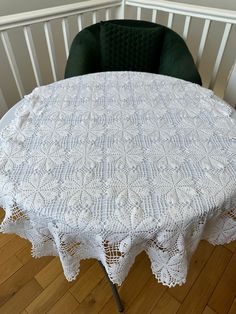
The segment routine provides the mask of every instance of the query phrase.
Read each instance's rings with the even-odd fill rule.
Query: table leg
[[[116,285],[112,283],[112,282],[109,277],[105,268],[101,262],[99,261],[100,264],[104,272],[106,277],[108,280],[112,291],[113,297],[117,306],[119,312],[123,312],[124,311],[124,307],[120,298]]]

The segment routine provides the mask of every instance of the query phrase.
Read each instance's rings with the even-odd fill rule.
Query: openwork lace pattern
[[[0,230],[6,233],[15,233],[32,241],[32,256],[59,255],[67,280],[73,280],[78,275],[80,259],[95,258],[102,262],[114,283],[121,284],[138,254],[144,249],[150,258],[152,270],[158,281],[170,287],[185,282],[189,260],[201,239],[205,239],[214,244],[223,244],[236,239],[236,122],[231,117],[232,109],[210,91],[192,83],[165,76],[138,72],[105,72],[71,78],[38,88],[19,102],[15,120],[1,132],[0,167],[0,200],[6,214]]]

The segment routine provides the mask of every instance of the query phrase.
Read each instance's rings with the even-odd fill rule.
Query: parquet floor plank
[[[14,237],[3,246],[1,247],[0,252],[0,268],[2,264],[8,261],[8,259],[14,255],[18,252],[28,244],[28,241],[17,236],[18,237]]]
[[[185,284],[181,286],[177,286],[172,288],[170,288],[169,293],[174,297],[180,302],[183,302],[184,299],[188,293],[197,278],[204,267],[206,263],[210,257],[214,249],[214,246],[205,241],[202,241],[199,245],[196,251],[191,260],[191,261],[188,274],[187,279]]]
[[[0,206],[0,222],[2,222],[2,221],[5,216],[5,212]]]
[[[236,251],[235,251],[222,277],[218,283],[208,303],[211,308],[216,311],[220,314],[227,314],[233,302],[236,295]]]
[[[16,257],[24,264],[25,264],[30,260],[32,259],[31,250],[32,245],[29,241],[24,248],[23,246],[23,248],[20,251],[15,254]]]
[[[58,277],[62,272],[62,266],[60,261],[58,257],[54,257],[52,261],[51,262],[47,264],[47,266],[43,268],[40,272],[35,275],[35,278],[37,281],[41,286],[44,289]]]
[[[31,313],[84,314],[118,314],[109,285],[97,261],[90,259],[81,262],[81,269],[78,278],[70,283],[65,279],[60,262],[58,257],[45,257],[34,259],[31,255],[31,244],[15,235],[0,235],[0,250],[3,254],[0,258],[0,308],[0,314],[27,314]],[[125,313],[130,314],[175,314],[236,314],[236,241],[226,245],[214,247],[203,240],[192,258],[186,284],[180,287],[168,288],[158,283],[151,273],[149,258],[143,253],[138,256],[125,281],[118,290],[125,306]]]
[[[112,292],[107,279],[105,276],[91,292],[80,304],[76,310],[75,309],[74,314],[78,313],[79,314],[88,314],[99,313],[99,311],[103,308],[107,301],[111,298],[112,294]]]
[[[14,238],[16,238],[16,235],[12,234],[1,234],[0,239],[0,248],[1,248],[11,240]]]
[[[207,305],[202,313],[203,314],[218,314],[208,306]]]
[[[180,303],[166,291],[164,294],[156,304],[150,313],[151,314],[176,314],[180,306]],[[188,313],[187,311],[186,314]]]
[[[179,309],[178,314],[198,314],[202,313],[217,284],[225,270],[230,260],[232,255],[229,250],[221,246],[216,246],[211,256],[206,265],[192,287],[181,305]]]
[[[232,241],[234,242],[230,242],[229,244],[223,245],[232,251],[234,253],[236,250],[236,241]]]
[[[69,314],[73,313],[78,306],[79,305],[78,301],[74,298],[70,292],[68,291],[65,295],[60,298],[58,302],[56,302],[54,306],[46,313],[51,314],[59,314],[57,313],[64,314]]]
[[[113,297],[111,296],[108,300],[105,305],[105,306],[98,312],[103,314],[108,313],[115,313],[116,309],[116,308]],[[145,255],[143,252],[136,257],[134,265],[131,268],[128,275],[123,284],[123,285],[130,280],[130,277],[134,276],[132,275],[135,270],[141,262]],[[127,306],[127,304],[125,304],[123,296],[120,295],[123,305],[125,305],[125,310]],[[120,292],[120,288],[122,287],[118,287],[118,288],[119,294]]]
[[[28,282],[15,294],[0,308],[0,313],[5,314],[9,314],[18,313],[26,308],[28,304],[30,304],[34,299],[36,297],[41,293],[43,289],[41,287],[34,278]]]
[[[79,276],[77,281],[75,285],[69,290],[72,294],[79,302],[80,303],[89,295],[90,291],[94,289],[103,278],[104,277],[104,273],[101,267],[98,262],[92,265],[86,272],[83,276]]]
[[[119,293],[125,307],[126,308],[130,307],[129,306],[145,285],[145,284],[152,275],[151,273],[150,264],[148,257],[144,254],[143,253],[139,255],[139,260],[138,258],[135,262],[134,267],[127,277],[126,279],[119,289]],[[113,298],[111,298],[106,304],[104,307],[99,313],[107,314],[111,313],[115,313],[116,309],[116,307]]]
[[[26,307],[26,311],[29,313],[45,313],[50,310],[55,303],[63,296],[74,283],[71,283],[66,280],[63,273],[61,273],[58,277],[41,292],[38,297],[34,299],[32,303],[30,303],[30,305]]]
[[[19,269],[24,265],[18,260],[16,256],[13,255],[4,263],[0,266],[1,267],[0,278],[0,285],[9,278]]]
[[[50,262],[52,258],[50,257],[44,257],[39,259],[35,259],[31,258],[31,260],[24,265],[17,271],[7,280],[2,284],[0,286],[0,306],[1,306],[17,293],[27,282],[34,278],[34,276]]]
[[[146,284],[137,296],[130,305],[128,309],[126,311],[127,314],[138,314],[149,313],[157,302],[162,296],[163,294],[168,288],[157,282],[157,281],[154,276],[151,276],[147,283]]]
[[[236,298],[235,298],[233,303],[228,313],[229,314],[235,314],[236,312]]]

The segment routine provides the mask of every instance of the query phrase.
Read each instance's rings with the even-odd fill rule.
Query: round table
[[[15,233],[31,241],[33,256],[59,255],[66,278],[71,281],[78,275],[80,259],[95,258],[101,261],[113,283],[121,284],[138,254],[145,250],[151,261],[152,270],[157,280],[169,287],[184,283],[186,279],[188,263],[200,240],[205,239],[214,244],[223,244],[236,239],[236,122],[232,117],[235,113],[232,108],[214,95],[212,91],[182,80],[155,74],[135,72],[103,72],[71,78],[37,88],[21,100],[14,109],[14,117],[11,122],[8,115],[2,121],[0,160],[0,200],[6,214],[0,230],[5,233]]]

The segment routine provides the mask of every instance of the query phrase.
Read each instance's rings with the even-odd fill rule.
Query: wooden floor
[[[88,314],[93,314],[97,313],[108,314],[116,313],[116,309],[109,286],[99,264],[94,260],[82,261],[81,271],[76,281],[68,283],[63,274],[59,259],[54,257],[45,257],[37,259],[32,258],[30,254],[30,243],[16,236],[0,234],[0,313],[7,314],[48,313],[67,314],[71,313]],[[157,283],[151,273],[149,260],[145,254],[139,255],[127,278],[119,290],[125,306],[125,313],[134,314],[138,313],[143,314],[149,313],[166,314],[183,314],[200,313],[207,314],[222,313],[236,314],[236,241],[224,246],[213,246],[203,240],[192,259],[186,284],[181,287],[169,288]],[[0,211],[1,217],[4,211]]]

